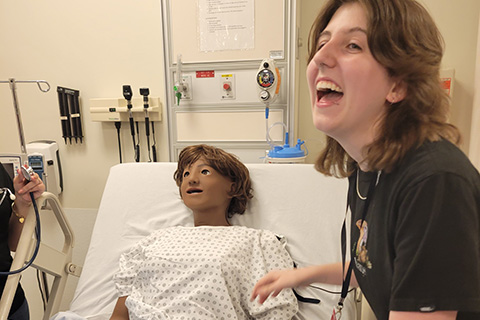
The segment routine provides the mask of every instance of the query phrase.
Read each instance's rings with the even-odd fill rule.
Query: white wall
[[[318,154],[323,147],[325,138],[324,134],[319,131],[314,127],[311,112],[311,106],[308,85],[305,77],[306,71],[308,52],[308,37],[311,26],[321,7],[327,1],[323,0],[302,0],[300,8],[300,18],[299,35],[301,46],[298,51],[299,57],[299,75],[298,79],[299,84],[298,91],[298,121],[297,132],[298,138],[305,140],[305,144],[309,152],[306,159],[306,163],[314,163]]]
[[[455,68],[455,80],[451,111],[451,122],[458,126],[463,136],[463,143],[461,147],[464,152],[469,154],[470,137],[471,129],[473,104],[473,100],[475,92],[475,67],[477,56],[478,27],[480,11],[480,1],[476,0],[458,0],[454,1],[446,0],[423,0],[422,3],[424,3],[436,22],[438,27],[444,38],[446,47],[444,57],[442,61],[442,68]]]

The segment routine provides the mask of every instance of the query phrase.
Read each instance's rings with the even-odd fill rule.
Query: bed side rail
[[[64,240],[63,249],[60,251],[41,243],[38,254],[32,266],[53,276],[54,280],[50,293],[50,297],[44,315],[43,319],[47,320],[54,314],[58,312],[61,300],[66,283],[68,274],[78,275],[82,269],[72,264],[72,252],[74,244],[74,236],[73,231],[69,223],[57,197],[50,192],[45,192],[37,199],[38,207],[46,201],[53,212],[53,213],[64,235]],[[24,226],[15,255],[12,263],[11,270],[17,270],[24,266],[25,262],[29,260],[33,253],[36,241],[33,236],[35,231],[36,219],[34,210],[32,206],[28,215],[24,222]],[[0,320],[6,320],[10,309],[21,274],[21,273],[9,275],[0,302]]]

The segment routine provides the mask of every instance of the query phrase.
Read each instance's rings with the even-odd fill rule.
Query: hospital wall
[[[160,4],[159,0],[128,1],[116,0],[71,2],[58,0],[40,1],[17,0],[0,2],[0,44],[0,81],[12,78],[19,80],[46,79],[52,87],[50,92],[42,94],[34,84],[18,84],[18,97],[27,142],[42,139],[54,140],[58,143],[64,177],[64,191],[60,198],[75,232],[76,242],[73,261],[81,265],[84,259],[96,214],[110,167],[119,163],[116,129],[112,123],[92,122],[88,111],[90,98],[122,98],[122,84],[131,84],[136,97],[140,87],[149,87],[151,95],[165,101],[165,87]],[[463,150],[468,154],[470,145],[479,139],[480,134],[471,135],[474,94],[478,84],[474,85],[480,6],[479,0],[422,0],[432,14],[445,38],[446,48],[443,66],[456,70],[452,103],[451,121],[459,127],[464,137]],[[301,0],[300,36],[302,45],[299,50],[300,75],[297,136],[306,141],[309,151],[308,162],[313,162],[324,141],[324,136],[313,127],[305,75],[308,33],[310,25],[323,2],[316,0]],[[80,97],[84,135],[83,143],[65,143],[62,136],[56,87],[61,86],[80,90]],[[18,135],[9,85],[3,83],[0,87],[0,153],[20,152]],[[156,124],[156,135],[160,161],[169,161],[167,123],[163,121]],[[29,272],[22,280],[32,305],[32,314],[37,315],[41,307],[33,274]],[[133,162],[132,143],[127,123],[123,123],[121,136],[124,161]],[[76,284],[75,278],[70,277],[62,308],[67,309]],[[163,105],[163,119],[166,119],[167,106]],[[52,221],[43,225],[45,229],[53,225]]]

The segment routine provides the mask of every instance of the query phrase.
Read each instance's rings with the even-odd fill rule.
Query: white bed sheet
[[[89,319],[108,319],[117,299],[115,288],[112,278],[118,269],[118,259],[122,253],[142,238],[157,229],[177,225],[190,226],[194,224],[190,212],[181,201],[178,190],[173,179],[176,163],[130,163],[112,166],[104,191],[82,273],[69,311],[55,318],[58,319],[74,319],[73,315]],[[328,178],[315,171],[311,164],[247,164],[253,181],[254,197],[249,204],[244,215],[235,215],[231,223],[256,228],[268,229],[287,238],[287,249],[298,266],[335,262],[341,260],[340,241],[340,231],[345,212],[347,185],[346,179]],[[329,319],[339,296],[310,288],[296,290],[305,297],[317,297],[322,302],[318,305],[299,302],[300,311],[296,319]],[[344,310],[344,318],[355,319],[356,312],[353,296],[349,295]],[[340,286],[319,285],[329,290],[340,291]]]

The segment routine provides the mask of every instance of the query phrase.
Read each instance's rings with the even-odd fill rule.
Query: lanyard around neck
[[[341,297],[340,297],[337,308],[340,310],[343,308],[343,304],[348,292],[348,288],[350,284],[353,267],[353,259],[351,259],[349,265],[342,283]],[[381,171],[377,173],[377,178],[371,180],[369,186],[368,190],[367,195],[363,201],[365,201],[361,219],[361,227],[364,221],[372,198],[375,190],[375,188],[378,183]],[[342,274],[345,270],[346,250],[346,218],[348,210],[350,206],[349,202],[347,200],[347,204],[345,218],[343,222],[341,233],[342,264]],[[357,172],[356,179],[359,179],[359,176]],[[355,184],[359,183],[355,180]]]

